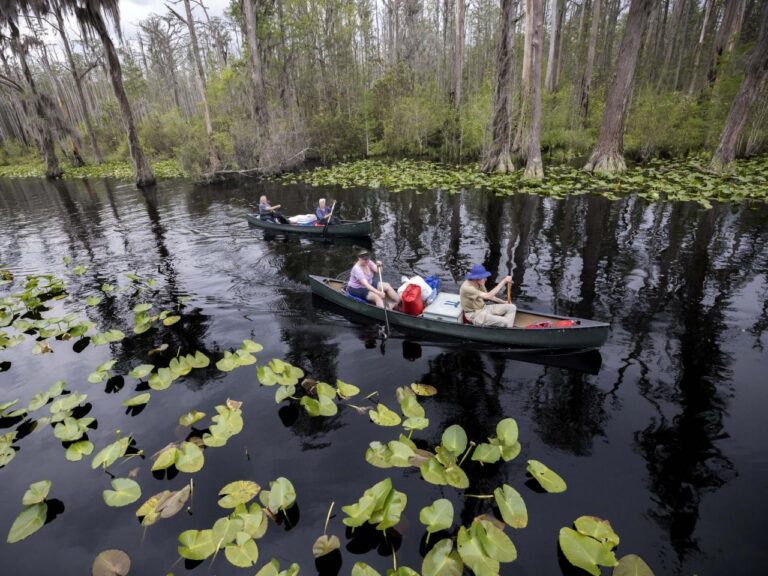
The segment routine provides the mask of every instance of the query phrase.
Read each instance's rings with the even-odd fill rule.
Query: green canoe
[[[455,338],[466,341],[489,343],[507,347],[537,349],[583,350],[599,348],[607,339],[610,325],[603,322],[529,311],[518,309],[515,321],[515,328],[482,327],[469,324],[447,322],[410,315],[396,311],[387,311],[389,325],[419,332]],[[346,294],[344,282],[337,279],[313,275],[309,275],[310,286],[313,293],[344,308],[384,323],[384,310],[373,305],[354,299]],[[535,328],[526,328],[526,326],[569,319],[575,323],[570,327]]]
[[[259,215],[252,215],[250,214],[245,216],[249,223],[257,227],[276,233],[290,233],[314,236],[343,237],[365,237],[370,236],[372,229],[371,220],[359,221],[350,221],[342,220],[340,224],[331,224],[327,226],[327,231],[325,226],[308,226],[289,224],[283,224],[261,219]]]

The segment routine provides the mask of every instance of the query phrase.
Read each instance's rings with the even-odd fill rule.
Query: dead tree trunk
[[[736,157],[738,141],[752,105],[759,94],[763,83],[768,79],[768,1],[762,7],[760,28],[757,41],[751,52],[746,68],[744,77],[736,97],[733,102],[716,150],[711,161],[711,166],[714,170],[721,171],[726,170]]]
[[[453,62],[453,94],[454,106],[457,114],[459,113],[462,99],[462,87],[464,56],[465,32],[465,0],[455,0],[455,28]]]
[[[63,173],[56,155],[54,142],[50,123],[26,59],[26,50],[21,40],[19,31],[15,23],[9,20],[11,33],[11,45],[21,65],[23,75],[32,95],[33,102],[39,126],[37,128],[40,147],[46,166],[46,177],[52,179],[61,177]]]
[[[210,172],[214,173],[220,169],[221,160],[220,162],[219,153],[214,138],[210,109],[205,88],[205,77],[203,65],[200,56],[199,47],[190,2],[190,0],[184,0],[185,11],[186,15],[186,21],[189,31],[192,51],[197,72],[196,77],[198,88],[203,105],[204,119],[208,143]]]
[[[514,76],[514,21],[517,9],[517,0],[501,0],[501,23],[496,55],[496,83],[494,97],[494,108],[491,128],[492,134],[492,141],[482,169],[487,172],[512,172],[515,167],[510,154],[511,140],[511,125],[510,110]]]
[[[690,83],[688,89],[688,94],[692,95],[695,91],[702,50],[707,33],[709,29],[708,26],[713,5],[716,0],[705,0],[704,16],[698,41],[695,48],[693,65],[692,66]]]
[[[604,114],[595,149],[585,166],[585,170],[597,172],[621,172],[627,168],[623,156],[623,134],[627,105],[633,81],[644,30],[654,4],[656,0],[632,0],[628,16],[624,35],[620,46],[616,72],[608,92]]]
[[[592,16],[590,35],[587,54],[587,58],[580,86],[579,109],[579,117],[583,125],[585,124],[588,112],[589,102],[589,98],[596,48],[600,17],[601,0],[593,0],[592,9]]]
[[[77,8],[78,16],[81,21],[88,22],[98,35],[103,45],[107,57],[109,76],[120,110],[123,122],[127,132],[129,150],[134,163],[134,174],[137,187],[142,188],[154,185],[156,181],[150,166],[145,156],[139,140],[131,107],[123,85],[121,65],[116,50],[107,30],[106,24],[98,8],[92,8],[89,3],[85,8]]]
[[[245,23],[248,45],[251,82],[253,93],[253,98],[252,107],[254,119],[256,120],[258,130],[263,133],[266,128],[268,121],[263,73],[258,41],[256,31],[256,25],[254,9],[254,5],[252,0],[243,0],[243,9],[245,17]]]
[[[712,84],[716,80],[719,66],[722,59],[723,52],[727,51],[730,52],[735,44],[735,40],[740,31],[741,25],[741,20],[743,17],[745,0],[728,0],[725,4],[725,9],[720,27],[716,35],[714,47],[707,78],[708,83]]]
[[[530,92],[531,108],[530,134],[528,140],[528,147],[527,162],[524,174],[526,178],[542,179],[544,175],[541,153],[540,139],[541,127],[541,83],[542,51],[543,13],[543,0],[532,0],[532,16],[533,24],[531,42],[531,88]]]

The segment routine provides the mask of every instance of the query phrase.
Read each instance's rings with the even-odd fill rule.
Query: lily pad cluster
[[[558,198],[589,193],[602,195],[611,199],[631,193],[648,200],[695,201],[708,208],[712,201],[729,202],[740,202],[745,200],[766,201],[768,185],[768,156],[737,160],[731,172],[723,174],[713,172],[708,168],[708,158],[695,156],[686,159],[670,160],[655,159],[647,164],[631,167],[623,174],[591,174],[575,167],[564,165],[547,167],[543,181],[526,180],[521,172],[503,174],[482,172],[477,165],[444,165],[430,162],[406,160],[393,161],[363,160],[318,168],[312,171],[284,176],[279,180],[286,183],[302,182],[315,186],[339,186],[343,188],[365,187],[396,192],[407,190],[440,190],[451,192],[480,189],[499,195],[529,193]]]
[[[24,508],[14,521],[7,536],[7,543],[14,543],[23,540],[37,531],[44,525],[47,517],[48,506],[46,502],[52,483],[48,480],[43,480],[30,485],[22,498],[22,504]]]
[[[355,528],[367,523],[374,525],[376,529],[384,531],[398,524],[407,503],[407,494],[396,490],[393,486],[391,478],[386,478],[367,489],[357,503],[343,506],[342,511],[347,515],[342,521],[348,527]]]
[[[633,554],[624,556],[621,560],[617,560],[613,550],[620,544],[620,538],[613,529],[609,521],[593,516],[581,516],[574,521],[575,530],[569,527],[562,527],[559,534],[559,545],[565,557],[571,564],[588,572],[594,576],[600,576],[601,572],[600,566],[614,567],[613,576],[632,574],[636,576],[653,576],[651,569],[640,557]]]
[[[172,517],[182,509],[189,499],[192,493],[193,487],[192,480],[191,482],[179,490],[174,491],[170,490],[165,490],[152,496],[139,507],[135,513],[137,517],[141,518],[141,522],[142,526],[150,526],[156,523],[160,518],[164,519]]]
[[[210,359],[200,351],[197,351],[193,354],[188,354],[172,358],[168,366],[159,368],[154,372],[150,373],[148,383],[149,387],[158,391],[166,390],[172,385],[174,381],[188,374],[194,369],[204,368],[210,365]],[[139,365],[129,375],[139,378],[146,377],[146,370],[148,366],[150,370],[155,367],[151,365]]]
[[[216,367],[221,371],[228,372],[243,366],[252,365],[256,363],[256,358],[252,354],[260,352],[263,348],[261,344],[256,343],[251,340],[245,339],[242,344],[241,347],[233,352],[225,351],[223,358],[216,363]]]

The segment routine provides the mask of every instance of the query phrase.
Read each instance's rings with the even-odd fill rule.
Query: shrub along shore
[[[450,192],[480,189],[503,195],[530,193],[558,198],[588,193],[599,194],[612,200],[628,194],[635,194],[647,200],[695,201],[708,208],[714,202],[768,201],[768,155],[737,160],[731,172],[722,175],[709,170],[707,157],[695,157],[673,160],[652,160],[645,164],[630,167],[625,173],[593,175],[570,165],[548,166],[544,180],[526,180],[521,171],[506,174],[482,172],[477,164],[447,165],[426,161],[404,160],[359,160],[282,175],[275,179],[284,183],[304,183],[315,186],[367,187],[397,192],[410,189],[423,191],[437,189]],[[64,178],[112,178],[131,182],[134,171],[130,162],[114,162],[80,167],[65,166]],[[44,177],[44,166],[40,161],[0,167],[0,177],[17,178]],[[159,179],[189,178],[175,159],[152,162],[153,170]]]

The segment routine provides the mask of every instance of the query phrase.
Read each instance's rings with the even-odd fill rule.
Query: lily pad
[[[15,543],[24,539],[38,531],[45,523],[48,508],[46,503],[38,503],[27,507],[20,513],[14,521],[7,536],[7,542],[10,544]]]
[[[151,364],[142,364],[135,367],[127,374],[133,378],[140,379],[144,378],[151,373],[155,366]]]
[[[203,451],[195,443],[189,442],[183,442],[176,453],[175,466],[179,471],[187,473],[193,473],[199,471],[204,465],[204,458]]]
[[[438,499],[428,506],[422,508],[419,514],[419,521],[426,526],[427,531],[431,534],[438,531],[448,529],[453,524],[454,514],[454,508],[452,502],[446,499]]]
[[[340,542],[338,537],[334,535],[328,535],[324,534],[318,538],[313,544],[312,551],[314,557],[319,558],[328,554],[336,550],[340,549]]]
[[[460,425],[456,424],[450,426],[443,432],[441,440],[441,445],[456,457],[463,453],[466,449],[468,441],[466,433]]]
[[[22,504],[25,506],[41,503],[46,499],[50,490],[52,483],[50,480],[44,480],[31,484],[25,493],[22,498]]]
[[[92,568],[92,576],[125,576],[129,573],[131,562],[128,554],[121,550],[113,549],[101,551],[94,561]]]
[[[111,481],[112,490],[103,490],[103,499],[108,506],[115,507],[121,507],[132,503],[139,499],[141,495],[141,490],[139,484],[130,478],[116,478]]]
[[[65,456],[68,461],[80,461],[84,457],[90,455],[94,449],[93,443],[87,440],[80,440],[69,445],[66,450]]]
[[[371,421],[380,426],[390,427],[399,425],[401,422],[400,416],[395,412],[386,407],[383,403],[378,403],[376,409],[368,412]]]
[[[209,529],[205,530],[188,530],[181,533],[179,539],[178,553],[183,558],[195,561],[200,561],[204,560],[213,554],[217,549],[217,545],[214,539],[212,530]]]
[[[260,498],[262,504],[268,508],[273,514],[290,509],[294,505],[296,498],[296,493],[293,485],[287,478],[280,477],[275,480],[270,482],[270,491],[261,491]]]
[[[461,576],[463,573],[464,565],[458,552],[453,550],[453,540],[446,538],[438,542],[426,555],[422,564],[422,576]]]
[[[237,506],[248,502],[256,496],[260,490],[260,486],[255,482],[244,480],[228,483],[220,490],[219,495],[223,496],[218,502],[219,506],[226,508],[236,508]]]
[[[599,542],[592,538],[579,533],[569,528],[565,527],[560,529],[559,538],[559,543],[564,555],[572,565],[585,570],[594,576],[600,576],[601,572],[599,565],[612,567],[618,564],[609,544]]]
[[[225,547],[225,556],[230,563],[237,567],[244,568],[248,568],[256,564],[259,555],[258,551],[258,547],[255,541],[245,532],[239,532],[234,543],[230,544]]]
[[[629,554],[619,559],[618,563],[615,567],[612,573],[612,576],[654,576],[653,572],[643,559],[638,556],[633,554]]]
[[[91,464],[92,468],[95,469],[101,466],[105,469],[113,464],[119,458],[125,454],[131,442],[131,437],[127,436],[119,439],[116,441],[106,446],[95,455]]]
[[[546,492],[553,493],[559,493],[564,492],[567,488],[565,481],[553,471],[539,461],[533,460],[528,460],[527,470],[537,481]]]
[[[336,386],[338,394],[341,399],[346,400],[355,396],[360,393],[360,388],[337,379],[336,382]]]
[[[151,393],[147,392],[136,395],[131,398],[127,399],[122,402],[122,405],[126,407],[134,407],[144,405],[148,403],[151,397]]]
[[[417,395],[422,396],[433,396],[437,394],[437,390],[434,386],[418,383],[411,383],[410,387]]]
[[[191,427],[197,422],[201,420],[205,417],[205,413],[199,411],[193,410],[186,413],[179,418],[179,424],[182,426]]]
[[[506,524],[513,528],[526,528],[528,520],[527,508],[524,501],[521,496],[515,489],[506,484],[494,490],[494,498],[503,519]]]

